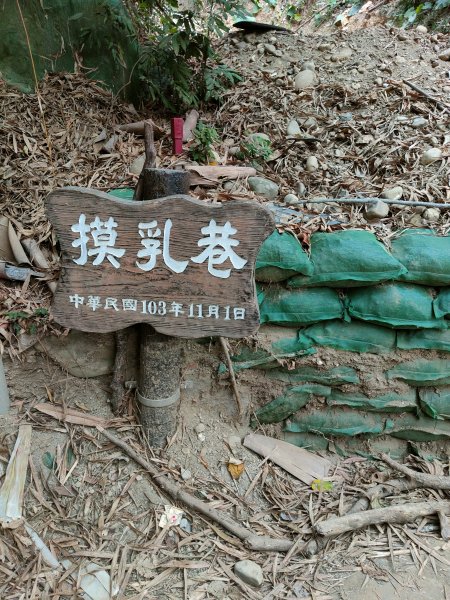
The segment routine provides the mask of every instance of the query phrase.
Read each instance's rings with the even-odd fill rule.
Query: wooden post
[[[151,325],[144,324],[140,325],[140,359],[137,396],[138,410],[145,437],[151,447],[160,448],[164,447],[168,437],[175,433],[180,395],[181,341],[173,337],[157,333]],[[146,160],[138,184],[139,200],[150,200],[177,194],[189,194],[190,174],[184,171],[154,168],[156,154],[154,146],[152,124],[145,122],[145,142]]]

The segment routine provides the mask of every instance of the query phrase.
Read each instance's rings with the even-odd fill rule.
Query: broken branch
[[[426,488],[442,490],[450,490],[450,477],[446,476],[432,475],[412,470],[391,458],[386,453],[381,453],[380,458],[391,467],[404,474],[410,478],[419,482]]]
[[[287,539],[281,538],[278,539],[267,536],[260,536],[242,526],[225,513],[207,505],[197,498],[182,490],[178,484],[170,481],[166,478],[162,477],[162,473],[137,453],[124,441],[99,426],[96,428],[110,441],[126,452],[133,460],[139,464],[151,475],[154,484],[161,488],[176,501],[179,501],[199,513],[217,523],[243,541],[247,548],[255,551],[282,552],[287,552],[292,547],[293,542]]]
[[[417,503],[397,505],[378,509],[374,509],[341,517],[332,518],[315,524],[315,531],[319,534],[325,537],[337,535],[369,526],[385,523],[402,523],[414,521],[416,518],[441,512],[446,513],[450,513],[450,501],[429,501]]]

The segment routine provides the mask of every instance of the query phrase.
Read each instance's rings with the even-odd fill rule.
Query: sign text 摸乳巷
[[[243,201],[212,205],[186,196],[177,196],[142,202],[124,201],[94,190],[79,188],[64,188],[50,194],[47,201],[47,209],[61,247],[62,268],[52,307],[53,318],[62,325],[85,331],[107,332],[117,330],[136,323],[150,323],[161,333],[191,338],[216,335],[243,337],[255,332],[259,323],[259,313],[255,295],[254,272],[256,257],[262,243],[274,228],[272,214],[256,203]]]

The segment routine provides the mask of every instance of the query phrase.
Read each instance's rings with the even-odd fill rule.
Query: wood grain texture
[[[62,255],[62,270],[52,306],[52,314],[56,322],[64,326],[88,332],[108,332],[118,330],[136,323],[149,323],[159,332],[177,337],[196,338],[210,335],[237,338],[253,334],[259,326],[259,314],[254,281],[255,260],[261,244],[274,228],[272,214],[257,203],[240,201],[217,205],[207,204],[187,196],[179,195],[135,203],[118,199],[98,191],[82,188],[66,187],[51,193],[47,199],[47,211],[60,242]],[[126,251],[118,260],[121,268],[116,268],[106,259],[96,267],[92,263],[96,256],[89,257],[85,266],[74,263],[80,256],[80,248],[71,244],[81,236],[70,228],[77,223],[81,213],[86,214],[86,224],[91,223],[97,216],[104,222],[111,216],[117,224],[117,237],[114,247]],[[208,226],[213,219],[222,227],[228,220],[237,231],[233,238],[239,240],[239,245],[233,248],[239,256],[247,261],[242,269],[233,268],[229,260],[215,267],[219,270],[232,269],[229,278],[220,278],[209,274],[207,261],[199,264],[189,259],[200,255],[204,247],[199,247],[198,241],[205,237],[200,230]],[[164,226],[168,218],[173,222],[170,237],[170,256],[177,261],[189,260],[187,268],[182,273],[175,273],[165,264],[162,254],[158,256],[154,269],[144,272],[135,262],[145,263],[147,259],[137,257],[138,251],[143,249],[142,239],[139,235],[139,223],[157,220],[161,233],[160,238],[162,251]],[[122,310],[122,299],[137,300],[138,310]],[[100,298],[101,306],[94,310],[87,305],[89,296]],[[171,310],[172,302],[181,304],[183,313],[176,316]],[[219,318],[208,316],[210,306],[219,306]],[[117,300],[118,309],[105,307],[107,297]],[[245,310],[245,319],[234,319],[234,308]],[[150,307],[161,306],[160,301],[165,304],[158,314],[149,314]],[[83,304],[77,306],[68,299],[76,295],[83,299]],[[89,233],[88,249],[94,248],[92,237]]]

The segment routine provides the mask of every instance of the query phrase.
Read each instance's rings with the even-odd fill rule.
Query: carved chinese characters
[[[62,257],[62,271],[52,308],[55,320],[62,325],[85,331],[108,332],[136,323],[150,323],[159,331],[166,334],[193,338],[208,335],[222,335],[230,337],[245,337],[258,328],[259,318],[254,285],[254,266],[259,247],[274,227],[270,213],[254,202],[233,202],[223,205],[210,205],[186,196],[177,196],[142,202],[126,202],[96,191],[80,188],[64,188],[49,195],[47,203],[48,211],[61,245]]]

